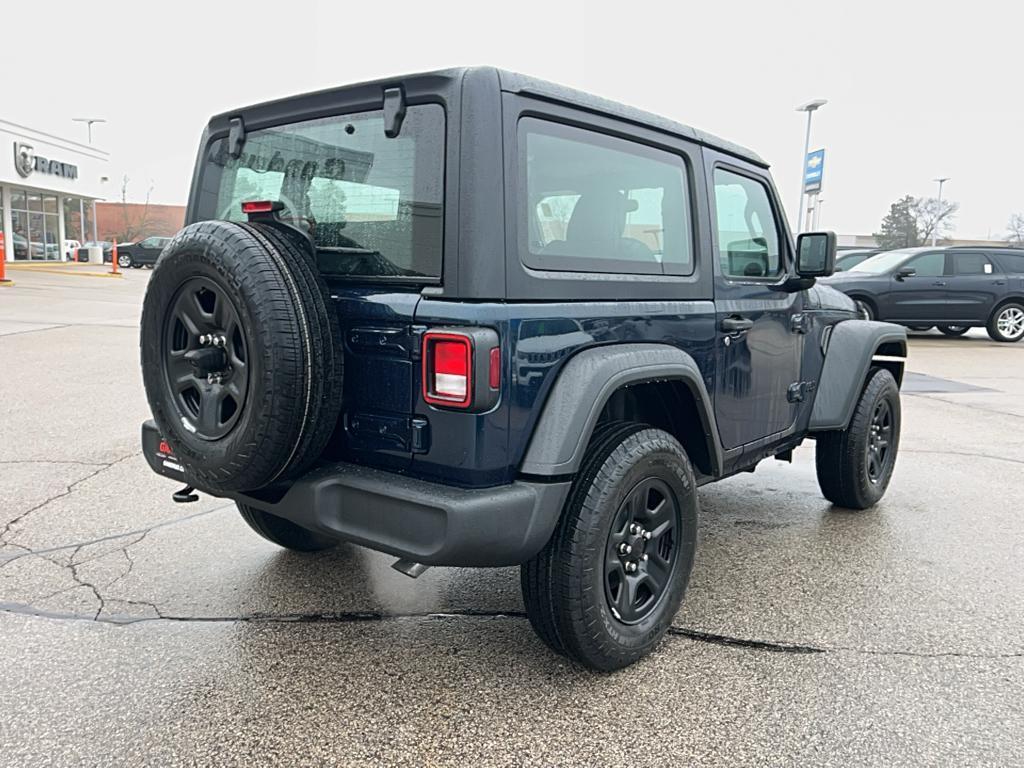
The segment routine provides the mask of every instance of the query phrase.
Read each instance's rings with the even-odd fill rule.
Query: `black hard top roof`
[[[312,96],[329,94],[333,92],[370,86],[391,87],[399,83],[415,81],[422,83],[460,81],[469,71],[485,70],[495,73],[503,91],[527,95],[610,116],[642,126],[691,140],[764,167],[769,165],[754,152],[741,146],[667,118],[578,90],[514,72],[488,67],[450,69],[416,73],[367,82],[345,85],[312,94],[288,97],[248,107],[245,111],[273,109],[277,105]],[[224,124],[231,115],[238,114],[239,110],[232,110],[211,118],[210,124]]]
[[[608,115],[667,133],[690,139],[765,167],[769,166],[763,159],[751,150],[708,133],[655,114],[581,91],[510,71],[497,70],[502,90],[514,93],[522,93]]]

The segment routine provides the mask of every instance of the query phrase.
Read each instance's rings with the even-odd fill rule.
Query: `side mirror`
[[[826,277],[834,274],[837,249],[837,240],[834,232],[816,232],[800,234],[797,239],[797,247],[796,270],[797,275],[804,278]]]
[[[895,276],[897,280],[901,281],[908,277],[916,276],[916,269],[909,267],[903,267],[896,272]]]

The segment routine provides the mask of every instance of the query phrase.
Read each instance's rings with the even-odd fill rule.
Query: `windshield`
[[[890,271],[906,260],[918,251],[907,249],[905,250],[897,250],[881,253],[867,259],[849,268],[849,272],[863,272],[871,274],[881,274]]]
[[[229,157],[225,139],[212,142],[202,180],[198,210],[201,218],[245,221],[240,203],[255,200],[274,200],[285,204],[281,217],[309,231],[317,247],[320,272],[342,276],[437,277],[441,274],[444,141],[444,110],[440,105],[409,106],[398,137],[386,138],[382,113],[377,111],[323,118],[248,133],[239,158]]]

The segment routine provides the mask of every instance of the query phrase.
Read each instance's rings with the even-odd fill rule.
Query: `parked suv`
[[[766,457],[787,461],[805,438],[817,440],[817,474],[823,494],[838,506],[863,510],[880,500],[891,478],[900,436],[900,387],[907,344],[904,327],[858,320],[853,300],[814,282],[834,269],[835,239],[831,232],[802,235],[794,248],[766,163],[747,150],[669,120],[520,75],[479,67],[350,86],[231,111],[211,119],[202,140],[184,228],[166,247],[146,290],[141,333],[143,376],[153,418],[142,429],[143,450],[154,471],[187,484],[175,498],[190,501],[196,489],[236,501],[242,517],[261,536],[290,549],[312,551],[349,541],[395,555],[398,570],[415,577],[427,566],[519,566],[526,612],[538,635],[553,649],[597,670],[623,667],[649,652],[667,630],[683,598],[694,556],[699,485],[755,468]]]
[[[890,251],[874,256],[827,280],[828,284],[855,299],[862,317],[899,323],[920,330],[936,325],[946,335],[961,336],[971,327],[986,327],[991,339],[1002,342],[1016,342],[1024,337],[1024,249],[961,247],[923,247]]]
[[[132,268],[140,268],[146,266],[152,267],[156,262],[165,246],[170,242],[171,237],[151,236],[136,242],[117,245],[117,252],[118,266],[123,269]],[[112,248],[104,253],[104,259],[107,263],[112,260]]]

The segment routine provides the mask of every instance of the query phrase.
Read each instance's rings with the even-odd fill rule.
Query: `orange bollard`
[[[111,257],[112,270],[108,273],[114,275],[119,275],[118,265],[117,242],[116,238],[113,242]]]
[[[0,232],[0,287],[7,287],[15,285],[13,281],[5,277],[6,254],[5,253],[3,232]]]
[[[75,247],[73,254],[73,261],[77,264],[79,261],[79,249]]]

